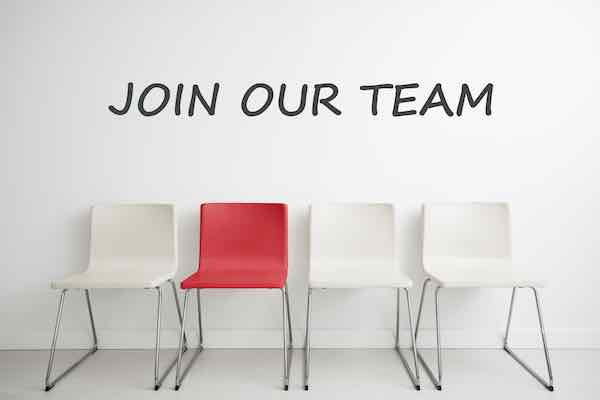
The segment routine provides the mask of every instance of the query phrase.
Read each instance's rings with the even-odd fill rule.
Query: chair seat
[[[150,288],[160,286],[168,280],[174,278],[174,272],[167,273],[163,271],[159,272],[155,272],[151,270],[142,270],[138,269],[129,271],[121,269],[117,270],[98,270],[96,271],[88,269],[87,271],[71,275],[59,280],[52,281],[50,286],[54,289],[74,289],[111,288],[117,289],[126,288]]]
[[[287,269],[281,263],[264,261],[256,264],[245,262],[243,266],[239,265],[211,265],[206,267],[202,266],[197,271],[181,282],[181,289],[205,288],[283,288],[287,275]]]
[[[309,282],[309,287],[314,288],[379,288],[412,287],[412,280],[402,272],[391,267],[387,268],[379,268],[367,264],[359,266],[338,266],[329,265],[325,267],[311,265],[311,270]]]
[[[482,287],[491,288],[528,287],[545,287],[544,281],[513,270],[512,268],[502,268],[504,269],[481,267],[454,267],[446,267],[442,270],[426,270],[429,276],[439,285],[443,287]]]

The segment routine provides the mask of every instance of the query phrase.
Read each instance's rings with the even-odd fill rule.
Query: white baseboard
[[[393,346],[393,334],[391,330],[312,330],[311,335],[311,345],[315,348],[389,348]],[[206,348],[279,348],[282,343],[282,330],[210,329],[204,332],[204,342]],[[442,330],[441,335],[442,345],[446,348],[502,348],[502,332],[454,330]],[[153,331],[140,331],[104,330],[98,332],[99,347],[105,349],[153,349],[155,339]],[[581,349],[600,349],[600,331],[575,331],[560,330],[547,333],[550,348]],[[48,349],[52,333],[49,329],[47,332],[31,332],[12,337],[0,334],[0,350],[35,349]],[[517,348],[535,348],[542,347],[538,330],[515,330],[511,334],[511,346]],[[89,332],[70,331],[61,333],[59,339],[59,348],[75,349],[88,347],[90,343]],[[178,343],[178,331],[173,329],[164,329],[161,336],[161,346],[165,348],[176,348]],[[419,348],[435,348],[435,332],[429,328],[419,332]],[[304,343],[304,330],[294,330],[294,347],[301,348]],[[404,348],[409,345],[409,331],[402,331],[400,343]],[[197,341],[197,331],[189,330],[190,341],[194,346]]]

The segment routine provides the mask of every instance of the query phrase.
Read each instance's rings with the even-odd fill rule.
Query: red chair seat
[[[208,267],[207,268],[201,267],[200,270],[190,276],[181,283],[181,289],[204,288],[283,288],[286,277],[284,266],[276,261],[263,260],[263,262],[249,263],[244,263],[243,268],[236,268],[236,263],[231,263],[233,265]]]

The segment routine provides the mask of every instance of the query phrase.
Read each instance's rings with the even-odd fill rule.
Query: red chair
[[[280,289],[282,293],[284,369],[284,390],[288,390],[292,340],[291,321],[289,309],[289,299],[286,281],[287,275],[287,204],[232,203],[210,203],[200,205],[200,251],[198,271],[182,281],[181,288],[185,290],[182,328],[185,324],[187,301],[190,290],[196,289],[199,330],[199,346],[183,373],[181,367],[184,328],[181,329],[176,373],[175,390],[179,390],[183,380],[199,354],[203,349],[200,294],[200,289],[237,289],[241,288],[270,289]]]

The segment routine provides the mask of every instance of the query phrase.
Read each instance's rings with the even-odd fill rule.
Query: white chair
[[[313,289],[360,288],[396,288],[396,320],[395,347],[408,374],[416,390],[420,390],[418,369],[408,290],[412,285],[412,281],[401,269],[395,255],[395,238],[394,207],[388,204],[332,204],[328,205],[312,205],[310,209],[310,259],[305,348],[305,370],[304,389],[309,390],[310,348],[310,328],[311,298]],[[414,375],[399,347],[399,316],[400,288],[405,290],[414,364]]]
[[[147,205],[112,205],[91,207],[91,220],[90,254],[88,268],[84,271],[50,283],[52,288],[61,290],[60,299],[45,382],[45,390],[49,391],[65,376],[97,350],[97,336],[92,311],[89,293],[90,289],[114,288],[119,289],[155,289],[157,294],[156,336],[154,360],[154,389],[158,390],[164,379],[177,361],[173,361],[163,375],[159,378],[159,360],[161,317],[161,286],[169,281],[172,288],[180,324],[182,320],[177,292],[173,281],[177,268],[177,235],[175,210],[173,205],[149,204]],[[84,289],[93,335],[93,346],[86,354],[52,381],[50,380],[66,292],[72,289]]]
[[[543,323],[540,302],[537,288],[543,286],[543,282],[532,278],[523,271],[516,269],[511,262],[511,241],[509,208],[507,204],[499,203],[442,203],[438,204],[424,204],[423,209],[423,222],[422,265],[427,276],[423,283],[417,319],[415,336],[417,339],[425,294],[428,283],[435,284],[435,325],[437,337],[437,358],[438,374],[437,379],[418,351],[418,356],[427,374],[438,390],[441,390],[442,373],[438,309],[439,290],[443,288],[512,288],[512,293],[504,342],[504,350],[550,391],[553,391],[553,379]],[[532,288],[537,308],[538,317],[549,378],[548,383],[512,352],[508,345],[508,337],[512,314],[516,288]]]

